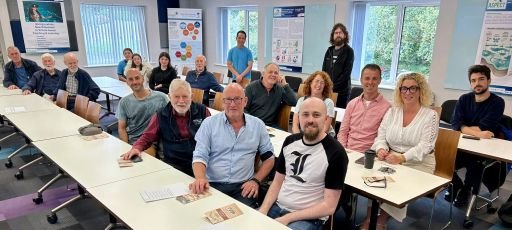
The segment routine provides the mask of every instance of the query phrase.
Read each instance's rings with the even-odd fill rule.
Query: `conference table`
[[[115,78],[113,78],[106,76],[101,76],[97,77],[93,77],[92,80],[97,84],[100,89],[105,88],[118,87],[127,86],[127,84]]]
[[[42,110],[46,110],[54,108],[58,108],[54,103],[39,96],[37,94],[23,95],[19,94],[21,95],[2,96],[0,100],[0,115],[4,115],[23,112],[37,111]]]
[[[112,112],[110,100],[110,95],[120,98],[121,98],[132,93],[131,89],[130,88],[126,83],[114,78],[109,77],[105,76],[100,76],[98,77],[93,77],[92,80],[97,84],[100,89],[101,92],[105,94],[106,98],[107,109],[107,113],[103,114],[101,118],[111,114],[115,114],[116,113]]]
[[[345,179],[345,184],[353,188],[355,192],[372,200],[372,205],[370,223],[370,229],[375,229],[379,207],[380,207],[379,201],[398,208],[403,208],[409,203],[449,184],[450,180],[431,174],[420,171],[406,166],[398,165],[390,165],[385,162],[376,160],[372,169],[367,169],[361,164],[356,163],[356,160],[365,155],[358,152],[347,150],[349,162]],[[365,184],[362,178],[364,176],[391,176],[394,182],[387,182],[386,188],[371,187]],[[388,167],[394,169],[396,173],[389,174],[378,171],[382,167]]]

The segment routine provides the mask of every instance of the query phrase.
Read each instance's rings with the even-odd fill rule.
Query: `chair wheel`
[[[463,225],[464,228],[467,229],[471,229],[473,226],[473,221],[471,220],[464,220]]]
[[[58,218],[56,214],[54,213],[50,213],[52,214],[47,215],[47,219],[48,223],[53,224],[55,224],[58,220]]]
[[[487,212],[488,214],[492,214],[496,213],[497,209],[497,208],[492,206],[488,206],[487,208]]]
[[[14,175],[15,177],[15,178],[19,180],[24,179],[24,176],[23,171],[19,171]]]
[[[8,162],[5,163],[5,166],[8,168],[12,168],[13,165],[11,161],[9,159]]]
[[[41,197],[36,197],[38,198],[33,198],[33,202],[37,205],[37,204],[41,204],[43,202],[43,198]]]

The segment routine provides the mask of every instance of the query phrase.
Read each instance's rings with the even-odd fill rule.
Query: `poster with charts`
[[[290,7],[274,7],[273,10],[272,44],[272,61],[280,65],[281,69],[296,72],[302,72],[302,63],[303,47],[305,6],[292,6]]]
[[[475,63],[485,65],[491,69],[491,83],[490,90],[494,92],[511,95],[512,93],[512,65],[511,61],[512,51],[512,0],[489,0],[487,6],[482,27],[479,46]]]
[[[63,52],[68,52],[70,49],[70,45],[64,6],[64,0],[55,0],[35,1],[17,0],[20,17],[20,23],[22,28],[25,47],[27,53]]]
[[[196,56],[203,53],[202,42],[203,27],[202,16],[202,9],[167,8],[168,21],[169,53],[171,57],[171,65],[177,67],[177,69],[182,69],[185,65],[191,69],[195,69],[195,60]]]

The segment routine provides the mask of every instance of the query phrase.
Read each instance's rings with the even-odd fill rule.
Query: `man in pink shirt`
[[[368,64],[362,69],[360,81],[363,88],[363,93],[359,96],[353,99],[348,103],[338,136],[338,141],[347,149],[354,150],[362,153],[371,147],[376,137],[379,126],[385,114],[390,107],[390,103],[379,93],[378,88],[381,81],[381,70],[379,66],[375,64]]]

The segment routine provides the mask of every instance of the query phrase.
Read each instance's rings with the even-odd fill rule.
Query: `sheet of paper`
[[[128,167],[132,167],[133,166],[133,162],[131,160],[127,160],[120,159],[116,160],[118,161],[118,164],[120,168]]]
[[[176,197],[176,200],[183,204],[187,204],[204,198],[212,195],[208,192],[204,192],[203,194],[196,194],[190,193]]]
[[[25,107],[21,106],[22,107],[6,107],[5,110],[6,113],[13,113],[22,112],[26,111]]]
[[[182,183],[176,183],[178,184],[173,184],[162,187],[150,189],[143,191],[139,192],[141,196],[145,202],[150,202],[165,199],[171,198],[183,195],[189,193],[189,191],[188,186]]]
[[[242,215],[243,213],[239,207],[234,203],[220,208],[209,211],[205,213],[206,218],[210,223],[215,224]]]

